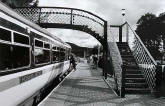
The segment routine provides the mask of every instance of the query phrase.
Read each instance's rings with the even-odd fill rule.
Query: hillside
[[[84,53],[85,55],[89,55],[89,54],[92,49],[93,48],[82,47],[72,43],[68,42],[65,43],[69,44],[72,48],[72,54],[73,52],[76,56],[83,57],[84,57]]]

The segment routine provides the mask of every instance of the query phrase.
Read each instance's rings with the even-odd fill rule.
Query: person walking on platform
[[[71,55],[70,60],[70,65],[72,65],[73,69],[76,70],[76,62],[73,56],[74,55]]]
[[[98,59],[97,56],[93,56],[93,61],[95,68],[96,70],[97,68],[97,63]]]

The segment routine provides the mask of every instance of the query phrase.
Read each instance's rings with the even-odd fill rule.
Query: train
[[[40,94],[41,91],[55,79],[59,79],[60,81],[61,76],[65,73],[70,69],[70,65],[69,56],[71,52],[71,46],[64,42],[59,38],[48,32],[47,30],[40,27],[22,16],[14,11],[4,4],[0,2],[0,106],[16,106],[21,104],[22,102],[31,97],[36,99],[31,102],[34,102]]]

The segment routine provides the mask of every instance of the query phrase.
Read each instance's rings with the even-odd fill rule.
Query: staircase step
[[[141,74],[141,71],[136,69],[126,69],[125,73],[128,74]]]
[[[132,55],[132,53],[130,52],[121,52],[119,49],[119,51],[122,57],[122,55]]]
[[[125,78],[143,78],[143,75],[141,74],[125,74]]]
[[[145,82],[145,78],[125,78],[127,84],[128,83],[144,83]]]
[[[133,65],[128,64],[127,66],[126,64],[126,69],[139,69],[138,65],[132,64]]]
[[[119,46],[118,44],[118,48],[121,50],[129,50],[130,52],[130,49],[128,45],[123,46]]]
[[[126,83],[125,86],[125,88],[148,88],[148,85],[145,83]]]
[[[127,65],[137,65],[136,61],[135,60],[123,59],[122,58],[123,63],[125,63]]]
[[[122,57],[123,62],[124,61],[131,62],[135,62],[136,63],[135,59],[133,58],[128,58]]]
[[[118,47],[119,51],[122,53],[123,53],[127,52],[131,54],[131,52],[129,48],[128,47],[126,48]]]
[[[138,88],[126,88],[125,90],[127,94],[144,94],[151,93],[150,89],[144,89],[140,88],[142,89]]]
[[[131,54],[127,54],[125,55],[121,55],[121,57],[126,58],[133,58],[134,59],[133,55]]]
[[[119,46],[122,45],[120,46],[127,45],[128,47],[128,43],[126,42],[117,42],[117,45]]]
[[[123,55],[132,55],[131,52],[127,51],[120,51],[119,49],[120,54]]]

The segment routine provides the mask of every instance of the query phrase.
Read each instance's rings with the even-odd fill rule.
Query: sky
[[[152,13],[157,15],[163,12],[165,12],[165,0],[39,0],[39,6],[47,6],[64,7],[68,7],[82,9],[89,11],[99,16],[108,21],[109,24],[114,25],[119,25],[123,22],[123,18],[121,14],[121,9],[126,9],[126,19],[133,28],[137,27],[136,26],[136,23],[139,18],[146,13]],[[49,31],[59,37],[63,40],[67,42],[71,42],[76,44],[80,46],[93,47],[93,46],[98,44],[99,42],[94,38],[88,34],[83,32],[73,30],[59,29],[48,29]]]

